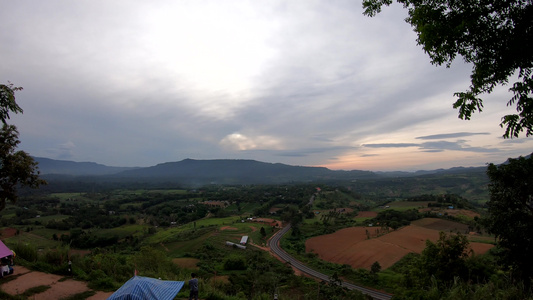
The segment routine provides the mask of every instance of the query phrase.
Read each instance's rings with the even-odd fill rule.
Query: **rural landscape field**
[[[364,290],[342,288],[337,284],[342,281],[381,292],[379,297],[405,299],[416,293],[426,293],[424,286],[408,285],[409,280],[420,280],[430,275],[422,273],[430,248],[447,245],[460,248],[458,259],[468,266],[467,278],[474,287],[498,278],[496,266],[486,267],[495,259],[496,239],[483,228],[485,189],[477,183],[486,179],[445,175],[438,179],[433,176],[403,179],[400,187],[395,179],[341,181],[334,183],[311,183],[232,185],[208,185],[186,188],[169,186],[168,182],[156,187],[153,182],[134,184],[125,182],[75,181],[50,177],[48,185],[41,190],[23,190],[16,204],[9,204],[1,213],[1,240],[16,253],[14,274],[6,276],[0,283],[1,296],[7,299],[106,299],[135,274],[142,276],[187,282],[192,272],[199,274],[201,299],[271,299],[275,295],[280,299],[365,299]],[[330,279],[318,279],[294,266],[271,249],[270,238],[286,226],[292,227],[281,239],[280,246],[286,253]],[[189,290],[186,283],[174,299],[187,299]],[[462,177],[462,191],[447,183]],[[421,186],[430,187],[423,193],[417,192]],[[450,193],[458,190],[462,195]]]
[[[0,13],[1,68],[0,107],[0,300],[283,300],[533,300],[533,41],[533,0],[483,1],[478,0],[246,1],[3,1]]]

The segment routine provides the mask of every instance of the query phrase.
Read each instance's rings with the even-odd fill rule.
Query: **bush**
[[[247,266],[246,263],[242,257],[230,257],[225,260],[223,266],[224,270],[246,270]]]
[[[29,262],[34,262],[38,260],[38,254],[37,250],[34,246],[26,244],[18,243],[17,244],[10,248],[16,253],[17,257],[17,258],[21,258]]]

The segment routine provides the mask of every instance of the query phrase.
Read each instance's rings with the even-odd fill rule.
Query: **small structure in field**
[[[246,249],[246,246],[239,244],[234,243],[229,241],[226,241],[226,245],[228,246],[235,247],[240,249],[244,249],[242,250]]]
[[[248,240],[248,236],[242,236],[240,243],[242,245],[246,245],[246,244]]]

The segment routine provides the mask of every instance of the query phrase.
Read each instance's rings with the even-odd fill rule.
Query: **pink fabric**
[[[13,253],[1,240],[0,243],[0,258],[3,258],[8,256],[13,255]]]

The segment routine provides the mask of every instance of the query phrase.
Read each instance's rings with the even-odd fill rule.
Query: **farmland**
[[[239,187],[215,186],[193,189],[124,189],[85,193],[53,193],[21,198],[17,205],[10,205],[1,213],[3,225],[2,238],[5,243],[17,250],[20,262],[29,267],[47,265],[51,272],[62,274],[68,256],[73,260],[77,277],[88,282],[90,287],[97,290],[112,291],[130,277],[134,268],[143,275],[183,281],[193,271],[201,275],[206,293],[215,293],[224,299],[230,297],[256,299],[275,290],[284,299],[290,299],[294,293],[304,295],[311,292],[312,280],[295,276],[290,268],[268,254],[267,240],[284,223],[298,224],[281,243],[286,250],[312,266],[332,276],[341,270],[347,280],[394,292],[395,278],[404,276],[391,269],[410,253],[422,253],[426,239],[437,241],[440,231],[458,231],[467,235],[476,254],[486,253],[492,245],[493,238],[475,233],[477,224],[474,219],[480,212],[473,207],[451,210],[435,201],[383,200],[372,195],[368,197],[337,186],[284,185],[280,186],[245,186]],[[366,274],[377,261],[383,270],[377,279],[352,274]],[[226,242],[238,243],[243,236],[250,237],[245,250],[226,246]],[[340,291],[332,287],[323,287],[319,292],[325,298]],[[357,294],[345,294],[346,299],[357,299]],[[309,206],[311,195],[315,201]],[[59,256],[52,253],[66,253]]]
[[[390,267],[408,253],[421,253],[425,246],[426,240],[436,241],[439,237],[439,231],[454,232],[459,231],[463,232],[468,229],[466,225],[446,220],[428,218],[413,222],[411,225],[381,235],[377,232],[381,229],[374,227],[352,227],[343,229],[331,234],[315,237],[306,241],[306,251],[316,253],[320,259],[339,264],[348,264],[354,268],[364,268],[369,270],[374,262],[379,262],[383,269]],[[483,243],[471,242],[470,246],[476,254],[484,254],[494,245]]]

